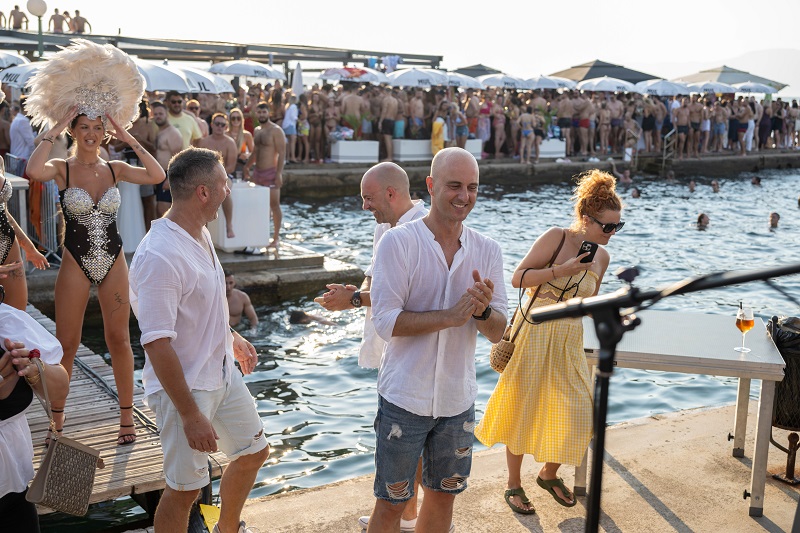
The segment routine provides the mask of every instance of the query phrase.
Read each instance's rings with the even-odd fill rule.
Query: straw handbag
[[[71,439],[59,435],[55,430],[55,424],[52,415],[43,366],[39,359],[34,359],[39,369],[44,396],[44,401],[37,395],[49,417],[52,437],[41,464],[26,495],[28,501],[58,511],[81,517],[86,514],[93,486],[96,467],[103,468],[103,461],[99,456],[100,452]]]
[[[503,372],[513,355],[515,347],[514,342],[521,328],[521,325],[514,330],[514,323],[517,317],[517,313],[521,310],[521,303],[524,289],[520,287],[520,294],[519,303],[512,317],[511,322],[507,327],[501,340],[497,343],[493,345],[490,351],[490,365],[492,369],[499,373]],[[527,308],[523,316],[523,321],[529,312],[540,291],[541,285],[539,285],[529,300]],[[551,259],[547,266],[552,266],[564,243],[566,232],[564,232],[560,242]],[[523,279],[526,271],[531,269],[526,269],[523,273],[522,277]]]

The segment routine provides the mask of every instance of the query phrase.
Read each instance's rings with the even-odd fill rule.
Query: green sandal
[[[528,515],[536,512],[526,495],[524,489],[520,488],[506,490],[504,494],[504,498],[509,507],[516,513]],[[510,499],[513,496],[518,496],[525,505],[529,505],[531,509],[525,509],[512,503]]]
[[[558,478],[551,480],[545,480],[538,476],[537,477],[537,484],[551,494],[556,501],[561,505],[567,507],[572,507],[576,505],[577,501],[573,493],[566,488],[562,479]],[[568,503],[557,495],[553,487],[558,487],[566,497],[572,499],[572,503]]]

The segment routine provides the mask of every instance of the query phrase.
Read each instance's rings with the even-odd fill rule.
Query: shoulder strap
[[[116,180],[114,171],[111,162],[107,162],[108,166],[112,175],[112,179],[114,184],[116,185]]]
[[[564,244],[566,236],[566,231],[564,230],[558,246],[554,252],[547,266],[552,266]],[[525,317],[531,309],[533,304],[537,297],[541,287],[539,284],[529,300],[529,302],[524,315]],[[511,324],[512,326],[517,315],[517,312],[521,310],[521,305],[522,297],[524,294],[524,288],[520,287],[520,295],[518,305],[512,318]],[[510,339],[513,342],[519,332],[520,328],[513,332],[513,333]],[[523,278],[526,271],[531,269],[526,269],[523,273],[521,279]]]
[[[69,170],[70,166],[68,160],[65,160],[66,174],[66,179],[65,188],[69,188]]]

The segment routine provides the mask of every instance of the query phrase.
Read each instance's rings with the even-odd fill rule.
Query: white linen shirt
[[[25,490],[29,482],[34,476],[33,460],[34,452],[30,428],[24,411],[0,422],[0,497],[10,493],[19,493]],[[55,365],[60,363],[63,355],[62,347],[56,338],[28,314],[6,304],[0,304],[0,342],[7,338],[17,342],[22,342],[27,349],[40,349],[42,363]],[[0,351],[0,355],[6,351],[4,345]]]
[[[472,272],[477,269],[482,279],[489,277],[495,285],[491,306],[494,312],[507,317],[507,301],[504,283],[501,249],[498,243],[465,226],[460,237],[461,248],[457,251],[449,269],[442,249],[422,218],[388,230],[381,240],[376,254],[371,295],[374,326],[378,334],[387,341],[378,375],[378,393],[389,402],[419,416],[446,417],[458,415],[473,405],[477,394],[477,385],[474,359],[477,329],[476,320],[470,319],[462,326],[422,335],[392,337],[396,321],[402,311],[423,312],[452,308],[474,283]]]
[[[231,376],[230,372],[223,373],[223,360],[229,369],[234,368],[233,351],[233,339],[229,326],[229,313],[225,290],[224,273],[213,247],[208,230],[204,227],[201,232],[210,249],[211,254],[181,227],[169,219],[162,218],[152,222],[151,229],[140,243],[132,260],[129,277],[131,306],[139,322],[142,346],[162,338],[169,338],[181,364],[189,390],[216,390],[224,386]],[[145,349],[145,364],[142,376],[146,396],[163,389],[155,373],[149,354]]]
[[[363,368],[378,368],[383,351],[386,343],[377,333],[372,322],[372,308],[367,306],[363,334],[358,363]],[[366,271],[365,276],[372,277],[378,244],[381,238],[392,226],[388,223],[376,224],[373,241],[373,252],[370,265]],[[399,218],[397,225],[401,225],[425,216],[427,211],[422,200],[413,200],[413,207]],[[369,294],[372,298],[372,288]]]

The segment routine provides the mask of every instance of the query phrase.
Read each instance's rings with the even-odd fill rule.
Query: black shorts
[[[572,120],[569,118],[559,118],[557,122],[557,125],[562,129],[567,129],[572,127]]]
[[[155,193],[157,202],[161,202],[172,203],[172,199],[171,194],[169,190],[164,190],[163,186],[166,181],[166,178],[163,182],[159,183],[156,187],[156,191]]]
[[[395,121],[390,119],[382,119],[380,126],[380,133],[384,135],[388,135],[392,136],[394,133]]]

